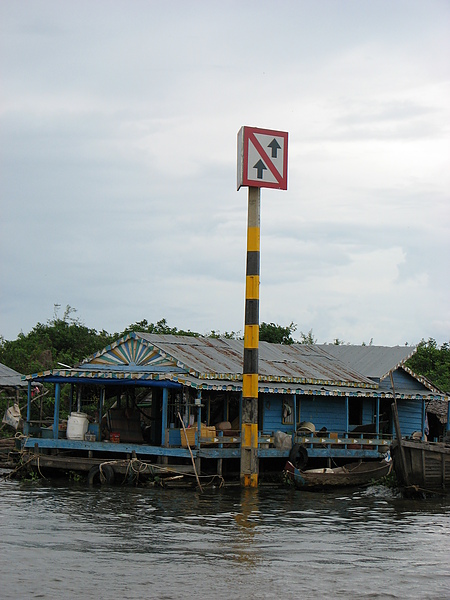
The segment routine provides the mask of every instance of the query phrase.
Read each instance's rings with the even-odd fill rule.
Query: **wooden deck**
[[[188,447],[176,446],[156,446],[144,444],[124,443],[115,443],[108,441],[78,441],[61,438],[48,438],[30,437],[24,439],[23,448],[37,452],[48,451],[61,452],[68,451],[82,455],[86,454],[91,457],[97,454],[121,457],[136,455],[143,460],[150,457],[159,457],[189,459],[191,455]],[[304,445],[310,457],[365,458],[378,458],[384,455],[389,449],[392,439],[391,437],[371,435],[344,433],[340,434],[294,436],[293,443]],[[196,438],[196,443],[192,445],[191,451],[194,458],[224,459],[231,458],[240,458],[241,452],[240,444],[241,440],[240,436],[211,436],[207,437]],[[285,458],[289,456],[289,450],[276,448],[273,436],[261,434],[258,439],[258,457],[263,458]]]

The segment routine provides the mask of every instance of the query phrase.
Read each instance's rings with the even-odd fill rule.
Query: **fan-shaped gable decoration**
[[[104,349],[85,359],[79,366],[86,367],[89,365],[97,367],[108,367],[113,369],[123,367],[142,367],[159,369],[164,368],[175,368],[179,366],[174,358],[167,355],[158,348],[154,346],[142,338],[138,338],[135,334],[129,334]]]

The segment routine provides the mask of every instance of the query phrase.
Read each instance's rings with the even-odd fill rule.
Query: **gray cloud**
[[[41,0],[25,4],[6,0],[0,4],[2,101],[0,117],[1,153],[1,264],[0,331],[8,340],[53,316],[53,303],[71,304],[88,326],[117,332],[136,320],[167,318],[172,325],[204,332],[242,330],[245,276],[247,192],[236,192],[236,133],[243,124],[290,131],[289,191],[262,191],[261,222],[261,321],[296,322],[302,331],[313,329],[320,342],[338,338],[357,343],[374,337],[375,343],[392,344],[433,336],[441,342],[450,339],[448,266],[449,232],[448,128],[450,92],[448,86],[448,5],[441,2],[350,2],[216,3],[92,2],[63,3]]]

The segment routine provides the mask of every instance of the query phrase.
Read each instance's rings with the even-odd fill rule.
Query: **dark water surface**
[[[421,501],[402,500],[386,488],[375,487],[357,491],[314,494],[274,488],[243,490],[239,488],[209,489],[202,494],[189,490],[165,490],[158,488],[105,487],[89,489],[82,484],[58,484],[47,481],[20,482],[0,480],[0,596],[1,600],[34,598],[101,599],[238,599],[242,598],[319,599],[325,598],[366,599],[450,599],[450,498]]]

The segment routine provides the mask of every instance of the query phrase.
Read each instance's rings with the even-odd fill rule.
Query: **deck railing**
[[[310,435],[301,434],[294,436],[294,443],[303,445],[307,448],[317,449],[319,448],[359,450],[376,450],[380,451],[384,449],[388,450],[392,442],[393,436],[388,434],[374,434],[345,432],[341,433],[335,432],[328,432],[322,436],[317,433]]]
[[[358,449],[373,450],[384,448],[387,450],[392,442],[393,436],[388,434],[376,434],[343,432],[327,432],[321,435],[317,433],[309,435],[301,434],[297,434],[293,436],[293,443],[301,444],[308,448]],[[235,435],[230,435],[226,432],[216,432],[216,435],[207,437],[200,437],[200,445],[209,445],[213,444],[221,447],[233,444],[239,444],[241,438],[237,431]],[[260,433],[258,439],[258,446],[265,448],[275,445],[274,435]]]

